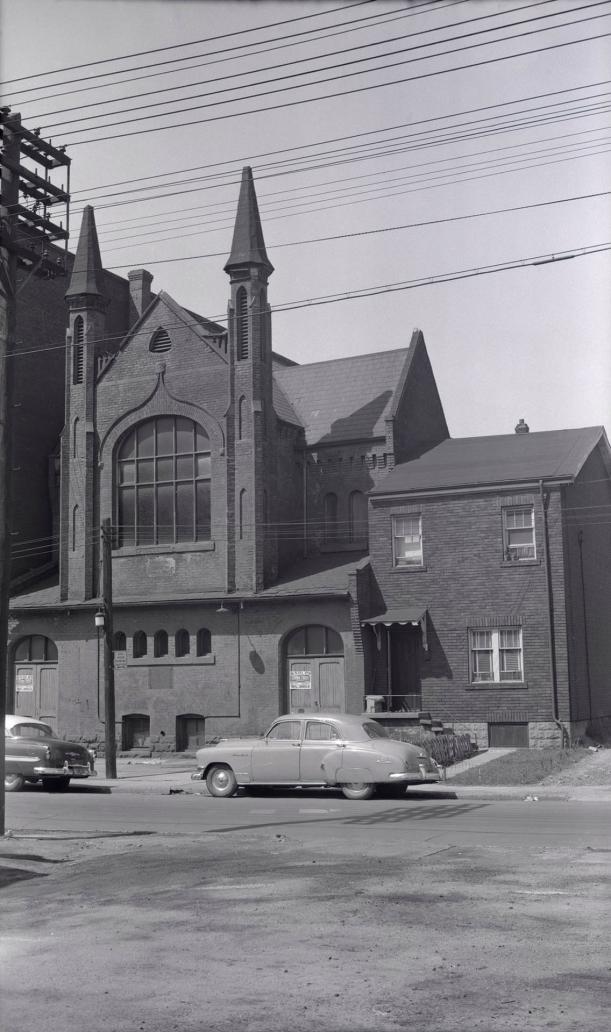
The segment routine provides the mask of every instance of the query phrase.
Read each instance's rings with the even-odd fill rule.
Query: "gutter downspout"
[[[545,497],[543,489],[543,480],[539,480],[539,488],[543,518],[543,534],[544,560],[546,587],[550,669],[552,680],[552,714],[554,722],[561,732],[562,747],[565,747],[567,736],[566,730],[559,717],[557,674],[553,612],[553,597],[549,556],[549,544],[547,510],[547,504],[550,496]]]
[[[303,474],[302,478],[303,488],[303,558],[307,557],[308,552],[307,533],[307,452],[304,448]]]
[[[586,678],[588,697],[588,718],[591,723],[592,719],[592,697],[589,646],[586,598],[583,555],[583,530],[580,529],[578,533],[578,541],[580,553],[580,569],[581,585],[582,607],[582,613],[584,632]]]

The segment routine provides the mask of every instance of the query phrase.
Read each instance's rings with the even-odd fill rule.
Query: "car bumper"
[[[53,767],[35,766],[32,773],[38,777],[61,777],[80,778],[97,777],[97,771],[91,770],[89,766],[65,765],[61,768]]]
[[[435,783],[443,780],[444,771],[440,768],[433,770],[428,769],[423,763],[419,767],[418,772],[414,771],[408,771],[389,774],[389,780],[393,782],[404,783],[416,783],[423,782]]]

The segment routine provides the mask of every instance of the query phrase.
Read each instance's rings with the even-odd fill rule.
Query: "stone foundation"
[[[473,744],[480,749],[486,749],[488,746],[488,727],[487,723],[479,722],[451,722],[452,731],[457,735],[469,735]]]
[[[529,747],[534,749],[547,748],[558,748],[570,743],[570,724],[564,725],[566,729],[566,737],[563,743],[563,735],[560,727],[554,722],[537,721],[529,723]]]

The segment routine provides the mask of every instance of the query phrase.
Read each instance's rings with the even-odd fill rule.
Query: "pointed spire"
[[[88,205],[84,208],[78,244],[69,287],[66,293],[66,298],[82,295],[97,295],[101,297],[105,296],[104,278],[93,208]]]
[[[265,247],[251,167],[245,166],[242,171],[242,178],[231,251],[230,255],[224,268],[227,273],[235,266],[242,266],[246,264],[256,264],[264,267],[267,275],[273,273],[273,267],[267,256]]]

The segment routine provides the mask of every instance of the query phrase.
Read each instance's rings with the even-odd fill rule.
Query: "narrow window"
[[[189,655],[190,651],[190,639],[189,632],[185,629],[179,629],[175,635],[175,655],[179,658]]]
[[[243,360],[248,358],[248,311],[247,294],[245,288],[241,287],[237,292],[236,299],[236,326],[237,348],[237,356],[238,360]]]
[[[507,628],[476,629],[470,630],[470,663],[472,683],[523,682],[523,665],[522,632],[520,627]]]
[[[536,558],[534,526],[534,506],[524,506],[517,508],[508,508],[503,510],[504,558],[508,561],[519,561]]]
[[[76,545],[78,532],[79,520],[79,506],[75,505],[73,509],[72,518],[72,551],[76,551]]]
[[[74,323],[73,344],[73,384],[77,385],[83,383],[84,363],[84,323],[82,317],[78,316]]]
[[[205,628],[200,628],[197,633],[196,644],[196,653],[198,657],[209,655],[211,651],[211,638],[210,631]]]
[[[244,523],[245,519],[246,497],[246,489],[241,489],[239,497],[239,539],[242,540],[244,536]]]
[[[423,562],[423,557],[421,523],[421,517],[418,515],[405,517],[393,517],[392,523],[393,527],[393,561],[395,567],[421,566]]]
[[[154,636],[154,658],[160,658],[168,655],[168,636],[166,630],[158,630]]]
[[[73,457],[76,458],[78,457],[78,432],[80,424],[80,421],[78,417],[76,417],[73,424]]]
[[[147,638],[145,632],[141,631],[137,631],[133,636],[133,658],[144,658],[147,654]]]
[[[359,491],[353,491],[350,496],[349,503],[349,537],[351,543],[362,544],[366,547],[368,526],[367,521],[367,500],[365,495]]]
[[[239,400],[238,409],[238,439],[241,440],[246,436],[246,399],[243,395]]]
[[[337,516],[338,504],[337,495],[333,493],[328,493],[324,499],[324,538],[326,543],[331,544],[337,542],[338,532]]]
[[[114,636],[114,646],[113,644],[114,651],[126,651],[126,637],[125,633],[121,631],[117,631]]]

